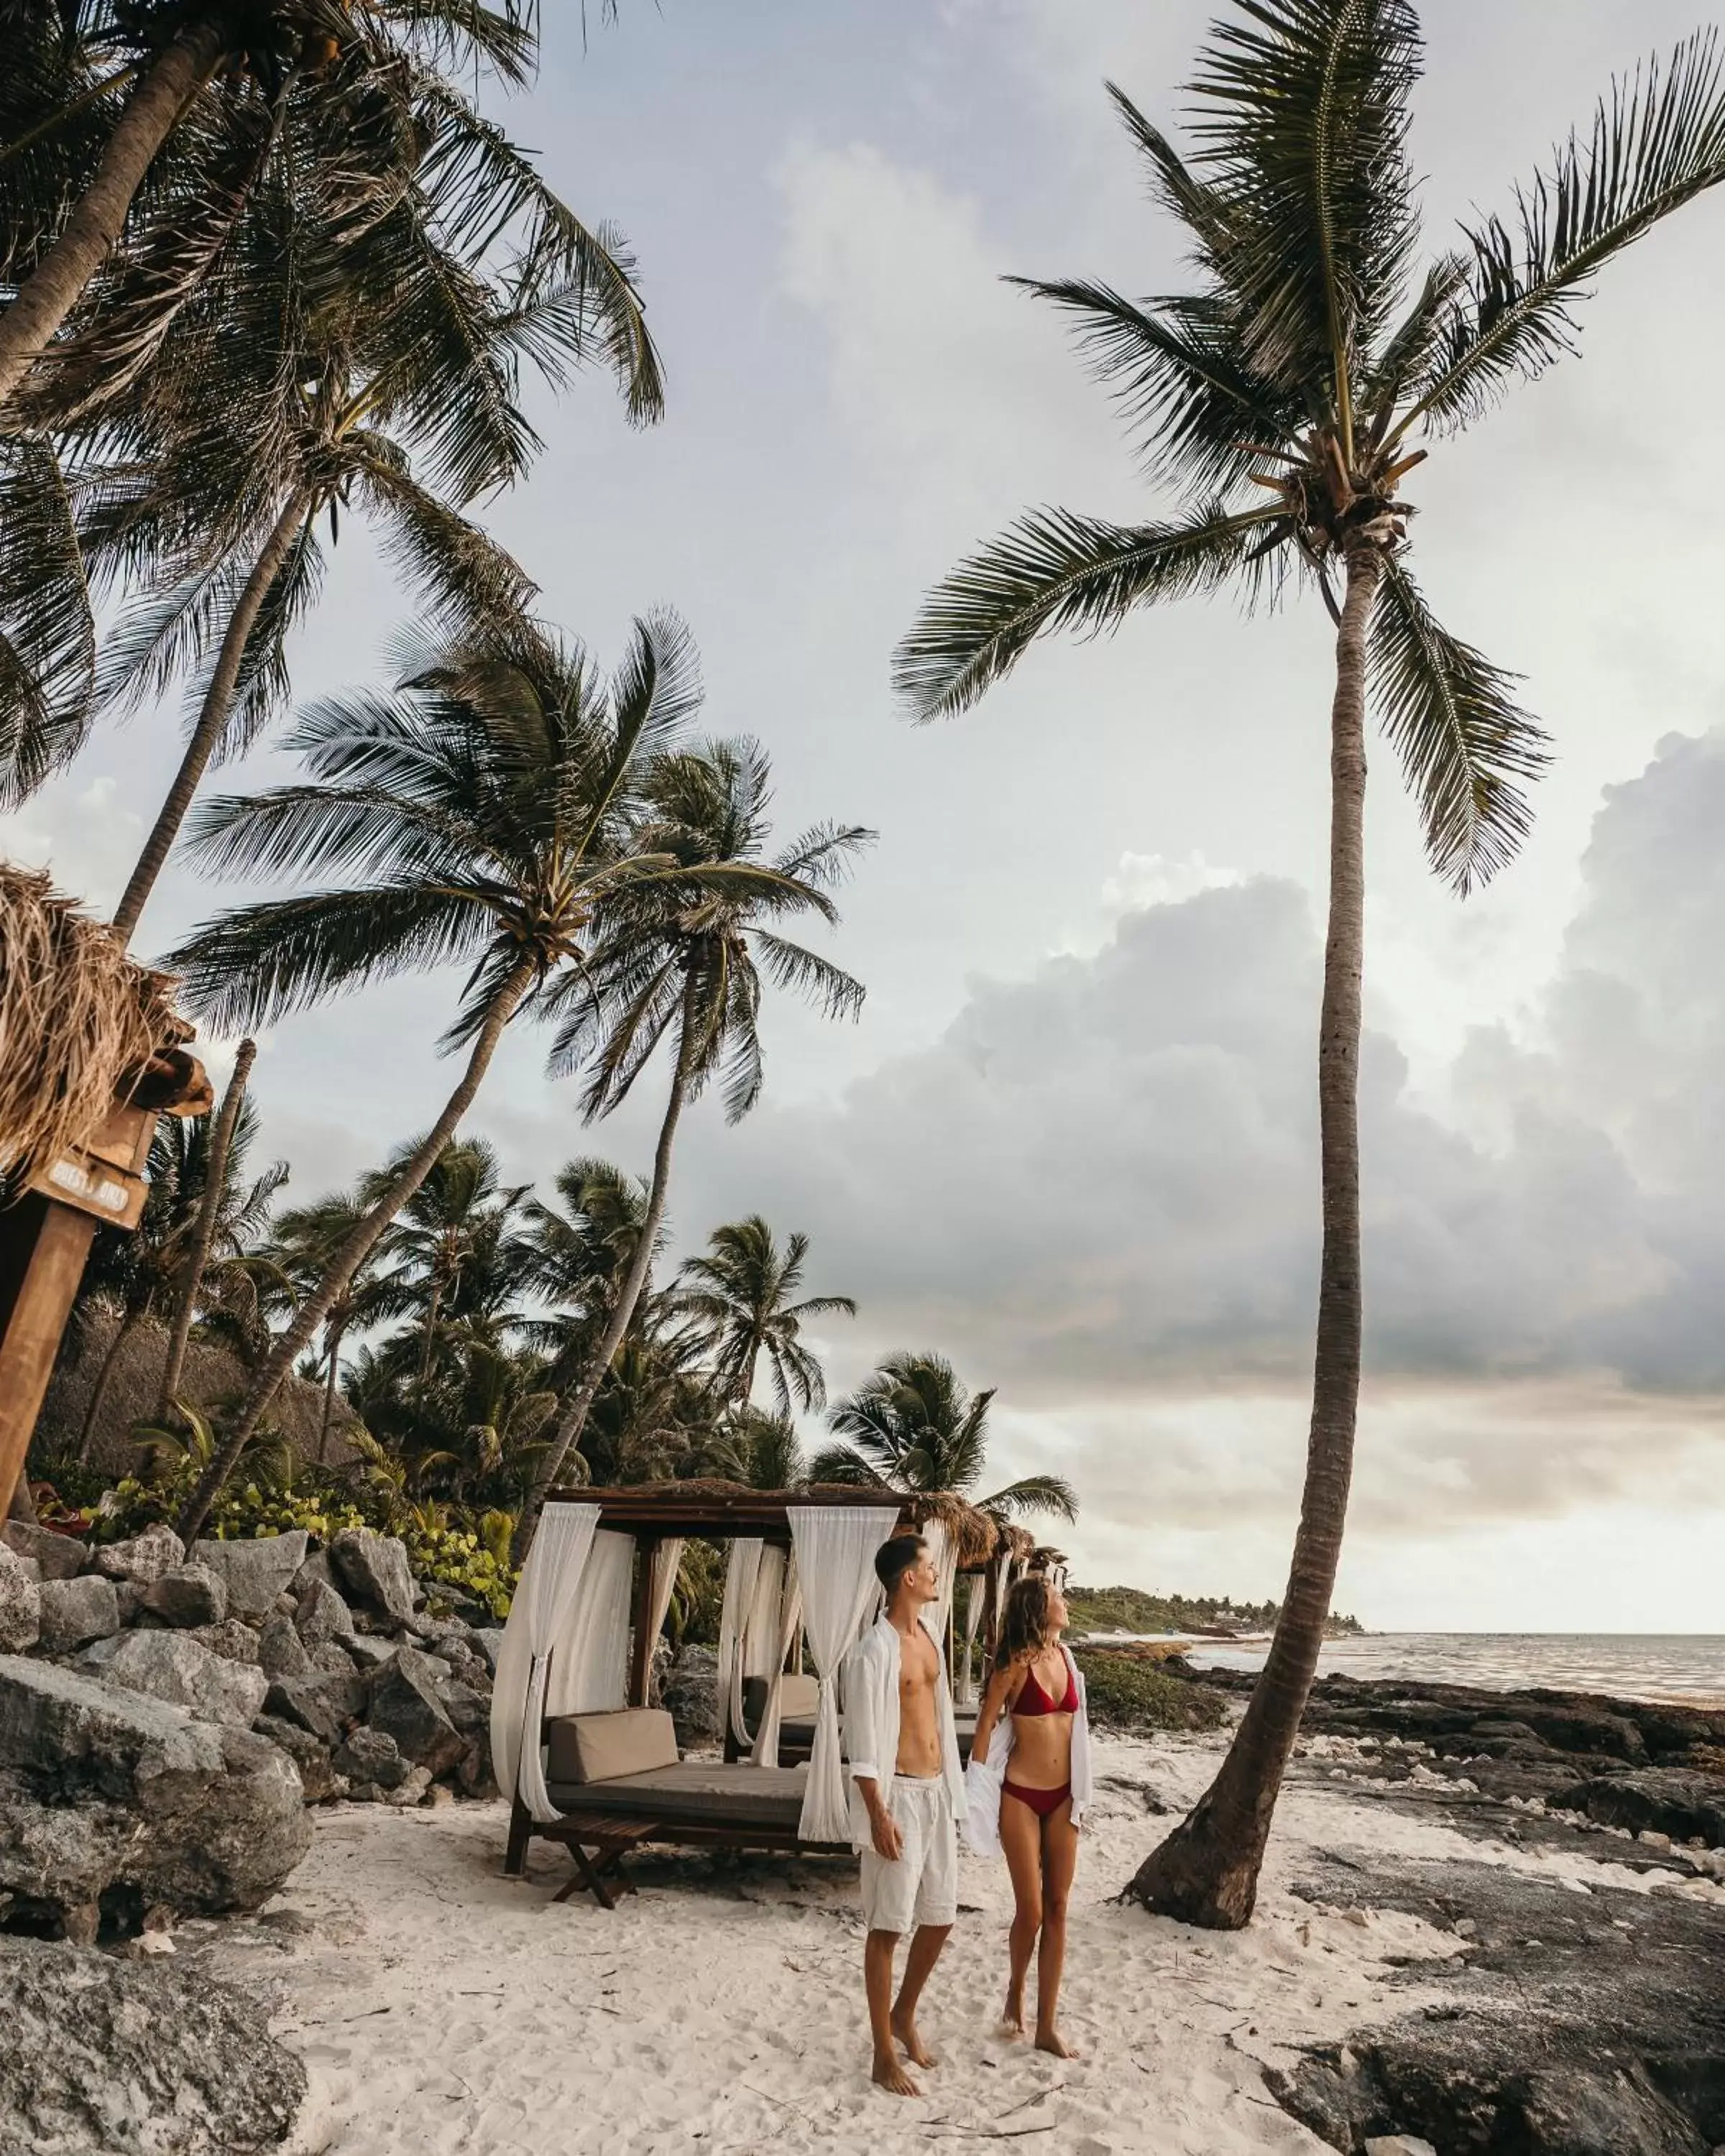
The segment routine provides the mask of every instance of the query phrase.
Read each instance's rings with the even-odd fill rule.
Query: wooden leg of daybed
[[[569,1899],[578,1890],[584,1887],[592,1893],[603,1908],[614,1910],[616,1903],[601,1874],[616,1861],[617,1851],[602,1847],[598,1853],[598,1863],[591,1861],[579,1841],[572,1840],[567,1845],[576,1868],[576,1873],[553,1897],[554,1902],[561,1903]]]
[[[518,1878],[524,1874],[527,1853],[533,1827],[532,1817],[526,1806],[517,1794],[512,1806],[506,1855],[505,1876]]]

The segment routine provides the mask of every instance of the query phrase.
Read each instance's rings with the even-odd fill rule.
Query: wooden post
[[[632,1707],[644,1707],[649,1704],[651,1664],[655,1640],[649,1631],[652,1603],[652,1578],[658,1539],[642,1537],[637,1539],[637,1572],[634,1595],[631,1665],[628,1700]]]
[[[30,1191],[0,1215],[0,1487],[9,1502],[23,1471],[28,1446],[99,1220],[93,1214]]]

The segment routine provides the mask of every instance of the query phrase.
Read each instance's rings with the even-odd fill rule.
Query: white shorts
[[[888,1798],[888,1810],[901,1835],[901,1855],[890,1862],[870,1847],[860,1855],[863,1908],[867,1930],[901,1934],[925,1925],[950,1926],[957,1916],[957,1830],[949,1791],[942,1777],[923,1779],[895,1777]]]

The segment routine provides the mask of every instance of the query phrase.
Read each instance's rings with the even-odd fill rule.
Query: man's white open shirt
[[[874,1846],[866,1804],[855,1785],[858,1777],[875,1780],[884,1800],[890,1797],[898,1750],[902,1643],[898,1630],[885,1615],[850,1649],[842,1663],[842,1692],[852,1846],[860,1851]],[[937,1686],[937,1718],[942,1758],[942,1774],[954,1819],[962,1825],[966,1813],[965,1781],[960,1763],[951,1695],[942,1658]]]

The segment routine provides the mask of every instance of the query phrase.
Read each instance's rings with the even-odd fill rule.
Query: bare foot
[[[1011,2038],[1021,2040],[1026,2034],[1023,1994],[1009,1991],[1002,2019],[1002,2031]]]
[[[911,2061],[919,2067],[932,2068],[938,2062],[922,2043],[914,2019],[902,2016],[895,2012],[891,2019],[893,2033]]]
[[[877,2053],[874,2059],[871,2077],[874,2083],[891,2093],[900,2096],[919,2097],[922,2092],[900,2064],[896,2056],[889,2052],[884,2055]]]
[[[1069,2046],[1056,2029],[1038,2029],[1035,2039],[1035,2048],[1059,2057],[1076,2060],[1081,2055]]]

